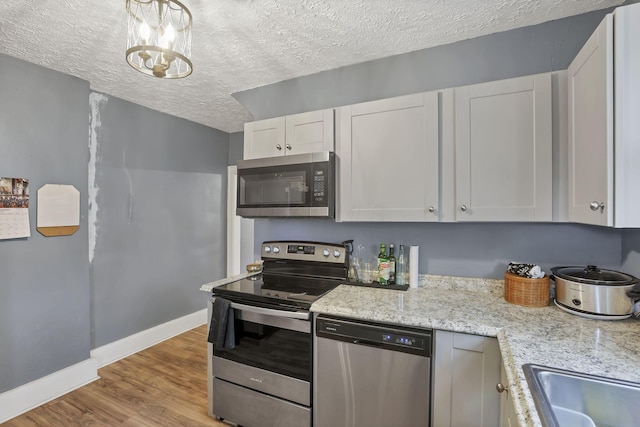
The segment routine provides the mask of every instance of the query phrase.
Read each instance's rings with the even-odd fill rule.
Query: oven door
[[[213,377],[303,405],[310,406],[311,399],[312,351],[312,341],[310,313],[305,311],[287,311],[242,304],[233,301],[236,344],[234,349],[220,349],[213,347]]]
[[[236,214],[245,217],[334,217],[335,192],[334,188],[335,166],[335,154],[327,152],[238,161],[237,207]]]

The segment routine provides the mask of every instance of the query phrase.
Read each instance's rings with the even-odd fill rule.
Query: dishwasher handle
[[[379,348],[383,348],[383,344],[377,342],[360,339],[355,339],[351,342],[354,344],[367,346]]]

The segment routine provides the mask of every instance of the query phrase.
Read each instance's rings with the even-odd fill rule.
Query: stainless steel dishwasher
[[[349,320],[318,315],[316,319],[315,336],[314,381],[314,399],[313,414],[315,427],[390,427],[429,427],[430,421],[431,370],[432,331]]]

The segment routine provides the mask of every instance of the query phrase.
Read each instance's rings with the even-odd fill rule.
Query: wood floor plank
[[[174,426],[197,427],[201,426],[222,427],[228,426],[207,415],[207,382],[206,351],[207,327],[203,325],[102,368],[98,372],[100,379],[6,422],[1,427],[114,427],[151,427]]]

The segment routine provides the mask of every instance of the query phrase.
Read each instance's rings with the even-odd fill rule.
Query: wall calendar
[[[4,177],[0,179],[0,239],[10,239],[30,237],[29,208],[29,190],[28,179],[22,178],[6,178]]]

